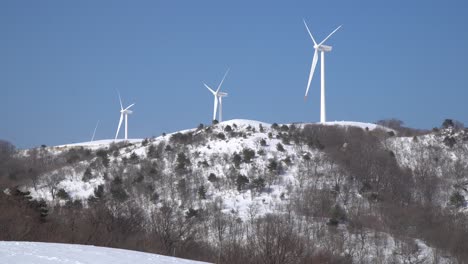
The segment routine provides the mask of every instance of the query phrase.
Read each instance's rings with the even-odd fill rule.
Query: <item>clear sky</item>
[[[440,125],[445,118],[454,118],[468,125],[468,4],[463,1],[212,1],[0,1],[0,110],[3,114],[0,129],[0,139],[8,140],[20,148],[88,141],[98,119],[101,123],[96,133],[96,139],[114,138],[120,110],[116,89],[121,92],[124,104],[136,103],[129,119],[129,138],[144,138],[210,123],[213,109],[213,97],[201,82],[216,86],[227,68],[231,68],[222,88],[230,95],[222,101],[224,119],[244,118],[273,123],[306,122],[319,122],[320,100],[320,71],[316,71],[307,102],[303,99],[314,49],[301,19],[305,18],[316,39],[320,40],[342,23],[342,28],[326,42],[334,48],[326,57],[327,119],[372,122],[386,118],[399,118],[411,127],[430,128]]]

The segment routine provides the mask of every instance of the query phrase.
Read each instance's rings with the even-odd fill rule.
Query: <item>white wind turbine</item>
[[[125,140],[129,139],[128,138],[128,115],[132,113],[132,111],[128,109],[131,108],[134,104],[129,105],[128,107],[124,109],[122,103],[121,96],[120,98],[120,93],[118,93],[119,97],[120,104],[121,108],[120,113],[121,113],[119,123],[116,134],[115,139],[117,139],[122,122],[124,117],[125,117]]]
[[[219,100],[220,109],[219,107],[219,122],[222,122],[222,97],[227,97],[229,93],[221,92],[220,93],[220,89],[223,83],[225,78],[227,75],[229,71],[229,69],[228,69],[225,74],[216,91],[215,91],[209,87],[205,82],[204,85],[213,95],[214,97],[214,103],[213,120],[217,119],[216,118],[216,115],[218,103]]]
[[[311,69],[306,90],[305,97],[306,100],[312,79],[318,59],[318,52],[321,51],[321,103],[320,122],[322,123],[326,122],[325,101],[325,52],[328,52],[332,50],[331,46],[324,45],[322,44],[335,33],[341,26],[338,27],[331,33],[321,42],[317,44],[308,27],[304,19],[303,21],[306,28],[314,44],[314,48],[315,50],[312,62]]]

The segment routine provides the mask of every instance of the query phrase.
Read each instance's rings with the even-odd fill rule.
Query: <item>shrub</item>
[[[177,144],[186,145],[191,144],[193,141],[193,133],[191,132],[183,133],[177,132],[179,133],[176,133],[171,136],[169,141],[173,144]]]
[[[221,140],[225,140],[226,138],[224,133],[220,132],[216,135],[217,138]]]
[[[260,141],[260,145],[262,146],[266,146],[267,144],[265,139],[261,139]]]
[[[110,191],[113,198],[120,202],[123,202],[127,200],[129,196],[128,195],[126,191],[120,185],[118,186],[111,186],[111,190]]]
[[[90,168],[88,167],[85,171],[82,178],[83,181],[87,182],[93,178],[93,176]]]
[[[455,206],[453,207],[459,208],[463,206],[464,206],[465,202],[464,196],[460,194],[461,193],[457,191],[453,193],[452,194],[450,197],[450,205]]]
[[[442,128],[446,128],[445,129],[450,127],[454,127],[454,123],[452,119],[445,119],[443,123],[442,124]]]
[[[455,138],[448,136],[446,136],[443,141],[445,145],[451,148],[456,144],[456,142]]]
[[[190,161],[183,152],[182,152],[177,155],[177,159],[176,164],[177,162],[176,169],[176,170],[181,171],[185,171],[189,168],[186,168],[191,165],[191,163]]]
[[[131,163],[135,164],[138,163],[139,159],[139,156],[134,152],[133,152],[130,157],[130,159],[129,159]]]
[[[277,123],[273,123],[271,127],[273,129],[278,130],[279,129],[279,125]]]
[[[229,125],[227,125],[224,129],[225,132],[231,132],[232,130],[231,126]]]
[[[346,214],[344,210],[337,204],[331,209],[330,214],[330,218],[328,224],[331,225],[337,225],[341,222],[345,221],[346,219]]]
[[[252,162],[252,160],[255,156],[255,151],[251,149],[247,148],[244,148],[243,151],[243,158],[244,162],[248,163]]]
[[[278,165],[277,161],[272,159],[272,161],[271,159],[267,167],[270,172],[273,172],[278,170]]]
[[[233,162],[236,167],[239,167],[241,162],[242,162],[242,158],[239,154],[235,153],[234,152],[233,158]]]
[[[103,197],[104,195],[104,185],[101,185],[97,186],[94,190],[94,197],[99,199]]]
[[[219,121],[215,119],[215,120],[212,121],[212,125],[215,125],[219,123]]]
[[[59,189],[59,191],[57,193],[57,197],[61,199],[66,200],[70,199],[70,195],[63,189]]]
[[[214,173],[210,173],[208,177],[208,181],[212,182],[213,183],[218,181],[218,179]]]
[[[289,127],[286,125],[282,125],[281,127],[281,131],[285,132],[289,131]]]
[[[108,157],[108,152],[102,149],[101,149],[96,152],[96,156],[98,156],[100,158],[103,165],[103,166],[107,168],[109,165],[110,161]]]
[[[251,184],[252,188],[258,191],[260,191],[264,189],[266,185],[265,183],[265,179],[261,178],[263,177],[258,177],[253,180]]]
[[[242,191],[249,182],[249,180],[246,176],[242,175],[238,175],[237,179],[236,180],[237,189],[238,191]]]
[[[198,192],[199,198],[203,200],[204,199],[206,199],[206,194],[207,192],[205,187],[203,186],[205,185],[201,185],[198,189]]]
[[[284,152],[285,150],[282,144],[280,143],[279,142],[276,146],[276,149],[281,152]]]

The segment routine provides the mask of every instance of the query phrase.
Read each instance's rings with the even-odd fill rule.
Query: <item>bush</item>
[[[207,192],[205,187],[203,186],[205,185],[201,185],[198,189],[198,192],[199,198],[203,200],[204,199],[206,199],[206,194]]]
[[[271,127],[273,129],[278,130],[279,129],[279,125],[277,123],[273,123]]]
[[[445,119],[443,123],[442,124],[442,128],[446,128],[445,129],[450,127],[454,127],[454,123],[452,119]]]
[[[220,132],[216,135],[217,138],[221,140],[225,140],[226,138],[224,133]]]
[[[130,155],[130,159],[129,159],[131,163],[135,164],[139,162],[139,156],[134,152]]]
[[[234,165],[238,168],[240,165],[242,161],[242,158],[239,154],[235,153],[234,153],[232,161],[233,161]]]
[[[251,184],[252,188],[258,191],[260,191],[264,189],[266,185],[265,182],[265,181],[262,177],[258,177],[253,180]]]
[[[208,181],[212,182],[213,183],[218,181],[218,179],[214,173],[210,173],[208,177]]]
[[[57,193],[57,197],[61,199],[66,200],[70,199],[70,197],[68,193],[63,189],[60,189]]]
[[[267,167],[270,172],[273,172],[278,170],[278,165],[277,161],[272,159],[272,161],[271,159]]]
[[[85,171],[82,178],[83,181],[87,182],[93,178],[93,176],[90,168],[88,167]]]
[[[261,139],[260,141],[260,145],[262,146],[266,146],[267,144],[265,139]]]
[[[455,138],[448,136],[446,136],[443,141],[445,145],[451,148],[456,144],[456,142]]]
[[[190,161],[183,152],[182,152],[177,155],[177,161],[176,170],[178,170],[180,172],[184,172],[188,169],[187,167],[191,165],[191,163]]]
[[[281,127],[281,131],[285,132],[289,131],[289,127],[286,125],[282,125]]]
[[[232,130],[231,126],[229,125],[227,125],[224,129],[225,132],[231,132]]]
[[[345,221],[346,219],[346,214],[344,210],[337,204],[331,209],[329,222],[327,223],[330,225],[337,225],[341,222]]]
[[[249,180],[246,176],[242,175],[238,175],[238,176],[236,180],[237,189],[238,191],[242,191],[245,187],[246,186],[248,185],[249,181]]]
[[[107,168],[109,165],[110,161],[108,157],[108,152],[105,150],[101,149],[96,152],[96,156],[98,156],[100,158],[103,165],[103,166]]]
[[[284,152],[285,150],[282,144],[280,143],[279,142],[276,146],[276,149],[281,152]]]
[[[179,132],[174,134],[170,137],[170,143],[175,144],[188,145],[192,143],[193,141],[193,134],[192,132],[182,133]]]
[[[464,206],[465,202],[464,196],[460,194],[461,193],[457,191],[453,193],[452,194],[450,197],[450,205],[455,206],[453,207],[459,208]]]
[[[243,161],[247,163],[251,163],[253,158],[255,157],[255,151],[251,149],[247,148],[244,148],[243,151]]]

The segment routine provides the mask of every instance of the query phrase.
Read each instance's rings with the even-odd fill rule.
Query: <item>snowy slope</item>
[[[108,147],[111,143],[117,143],[125,141],[132,143],[137,143],[142,141],[142,139],[127,139],[129,140],[119,139],[115,140],[111,139],[106,139],[108,140],[98,140],[87,142],[68,144],[56,146],[56,148],[76,147],[86,147],[92,149],[96,149],[104,147]]]
[[[54,264],[59,263],[82,264],[126,264],[130,263],[147,264],[186,264],[207,263],[159,255],[134,251],[110,248],[80,245],[51,243],[29,242],[12,242],[0,241],[0,263],[31,264]]]

